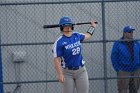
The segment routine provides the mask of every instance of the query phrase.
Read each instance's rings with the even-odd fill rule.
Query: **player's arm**
[[[64,78],[61,67],[60,62],[61,58],[60,60],[60,57],[54,57],[54,62],[57,73],[58,74],[59,82],[63,83],[64,82]]]
[[[96,21],[94,19],[92,22],[91,20],[91,25],[87,32],[86,31],[84,40],[89,40],[92,36],[96,27],[97,24],[95,23]]]

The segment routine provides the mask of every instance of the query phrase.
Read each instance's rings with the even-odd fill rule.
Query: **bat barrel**
[[[57,24],[53,25],[44,25],[43,28],[55,28],[60,26]]]

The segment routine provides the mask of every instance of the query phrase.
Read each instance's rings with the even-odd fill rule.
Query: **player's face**
[[[62,31],[65,36],[70,37],[72,34],[72,27],[70,26],[65,26],[64,28],[63,26],[63,31]]]
[[[67,26],[63,27],[63,32],[72,32],[72,27],[70,26]]]

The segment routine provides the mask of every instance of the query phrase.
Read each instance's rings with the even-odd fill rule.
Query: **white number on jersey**
[[[76,55],[80,53],[80,47],[75,47],[77,48],[72,49],[72,55]]]

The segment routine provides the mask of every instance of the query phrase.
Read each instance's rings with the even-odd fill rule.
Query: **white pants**
[[[65,82],[63,84],[63,93],[74,93],[74,90],[76,90],[76,93],[88,93],[89,91],[89,83],[87,71],[85,67],[85,66],[77,70],[72,70],[64,69],[63,72],[65,78]]]

